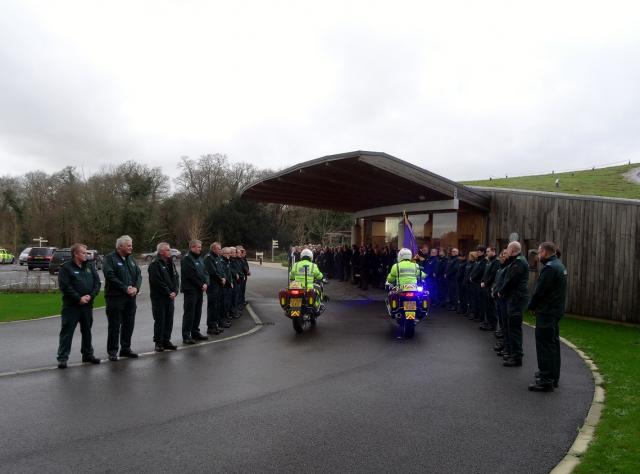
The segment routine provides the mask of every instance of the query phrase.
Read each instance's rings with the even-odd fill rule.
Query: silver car
[[[20,253],[19,258],[19,263],[21,266],[27,263],[27,258],[28,260],[29,253],[32,247],[27,247]]]

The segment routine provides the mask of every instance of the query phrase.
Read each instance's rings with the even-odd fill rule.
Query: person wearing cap
[[[543,242],[538,249],[538,259],[543,266],[541,270],[528,306],[529,311],[534,312],[536,319],[535,338],[538,367],[535,382],[528,387],[530,391],[542,392],[553,391],[553,388],[558,386],[560,373],[560,362],[559,322],[564,314],[567,286],[567,270],[557,256],[556,245],[551,242]]]
[[[521,367],[523,355],[522,334],[522,326],[523,314],[528,302],[528,282],[529,274],[528,263],[522,254],[520,242],[514,241],[507,246],[507,259],[506,264],[500,285],[497,289],[497,295],[506,302],[506,312],[505,321],[508,328],[508,341],[504,342],[509,345],[510,354],[502,364],[507,367]]]
[[[421,270],[419,264],[412,262],[412,253],[410,249],[404,248],[398,252],[398,259],[397,263],[393,265],[386,279],[387,283],[399,287],[403,285],[414,285],[426,278],[426,273]]]
[[[446,309],[450,311],[456,311],[459,299],[458,274],[460,268],[459,251],[457,248],[453,248],[447,263],[444,275],[445,280],[447,283],[447,295],[446,302],[447,306]]]

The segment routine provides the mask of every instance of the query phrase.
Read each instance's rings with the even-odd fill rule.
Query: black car
[[[87,251],[87,261],[89,262],[93,262],[97,270],[101,270],[102,268],[103,257],[102,256],[97,250],[90,249],[88,250]]]
[[[66,262],[72,259],[72,257],[70,248],[66,248],[62,249],[56,249],[50,261],[49,268],[49,273],[54,274],[58,272],[61,265]]]
[[[29,255],[27,258],[27,264],[28,270],[32,270],[36,268],[44,269],[48,270],[56,247],[34,247],[29,251]]]

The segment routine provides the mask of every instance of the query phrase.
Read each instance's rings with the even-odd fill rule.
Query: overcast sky
[[[455,180],[576,169],[640,158],[640,3],[607,1],[516,2],[512,1],[437,2],[273,1],[14,1],[0,0],[0,174],[19,174],[38,169],[50,172],[72,164],[89,174],[104,165],[132,159],[158,167],[173,177],[180,157],[224,152],[233,161],[245,161],[276,169],[329,154],[358,150],[383,151]]]

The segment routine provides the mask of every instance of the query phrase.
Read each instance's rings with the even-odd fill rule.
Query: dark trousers
[[[368,288],[370,281],[370,271],[367,269],[361,269],[360,276],[360,288],[364,290],[368,290]]]
[[[449,307],[457,307],[459,300],[459,296],[458,285],[457,280],[448,280],[448,292],[447,303]]]
[[[231,291],[230,313],[232,316],[236,316],[239,314],[240,310],[241,285],[241,281],[236,281]]]
[[[446,301],[447,297],[447,280],[440,276],[437,279],[437,285],[438,289],[437,294],[437,304],[444,305]]]
[[[495,304],[497,319],[499,326],[502,331],[504,337],[505,331],[505,310],[506,312],[504,301],[500,299],[496,298],[495,300]]]
[[[497,319],[495,305],[490,290],[486,288],[482,288],[482,296],[484,304],[483,306],[484,312],[484,320],[486,325],[495,328],[497,325]]]
[[[458,284],[459,292],[459,306],[458,313],[466,314],[469,310],[468,297],[468,284],[464,283]]]
[[[207,293],[207,325],[208,329],[213,329],[220,325],[223,321],[223,288],[213,282],[208,288]]]
[[[108,324],[107,351],[109,355],[116,355],[119,349],[125,352],[131,350],[131,340],[135,323],[135,317],[137,306],[135,297],[125,296],[106,296],[106,312]]]
[[[227,319],[231,317],[231,306],[232,294],[233,290],[229,287],[225,287],[223,290],[223,319]]]
[[[184,292],[183,312],[182,331],[182,335],[183,339],[188,339],[201,332],[200,331],[199,327],[201,319],[203,300],[203,293],[199,290],[194,291],[188,291]]]
[[[91,305],[82,305],[71,307],[63,307],[61,314],[61,328],[59,340],[59,346],[57,356],[57,360],[66,362],[69,357],[74,333],[77,325],[80,324],[80,328],[82,337],[81,348],[81,352],[83,356],[93,356],[91,327],[93,322],[92,309]]]
[[[241,289],[241,294],[240,303],[243,308],[246,303],[246,291],[247,283],[247,279],[246,277],[242,280]]]
[[[523,312],[527,302],[527,298],[511,297],[507,299],[506,306],[506,320],[508,328],[510,353],[514,359],[521,359],[523,356],[523,342],[522,330]]]
[[[551,315],[536,314],[536,326],[535,333],[537,360],[541,383],[548,384],[559,380],[561,363],[559,333],[559,318]]]
[[[156,297],[151,299],[152,313],[154,321],[154,332],[153,341],[157,343],[161,343],[166,341],[170,341],[173,327],[174,315],[174,301],[166,297]]]

